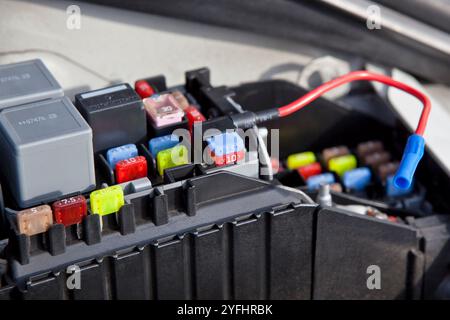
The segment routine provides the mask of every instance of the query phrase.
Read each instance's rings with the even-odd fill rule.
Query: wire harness
[[[400,165],[394,178],[394,185],[400,189],[408,189],[411,185],[416,168],[424,153],[424,147],[425,145],[423,136],[431,109],[431,101],[424,93],[404,83],[395,80],[387,76],[362,70],[352,72],[325,83],[309,92],[298,99],[284,106],[255,113],[251,112],[246,112],[230,116],[235,126],[242,128],[249,128],[256,124],[262,123],[276,118],[280,118],[288,116],[300,110],[329,91],[342,85],[355,81],[375,81],[394,87],[412,95],[422,102],[423,106],[421,114],[415,133],[409,137],[403,155]]]

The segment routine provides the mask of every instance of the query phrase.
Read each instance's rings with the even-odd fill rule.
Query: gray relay
[[[28,207],[42,202],[51,201],[68,194],[89,191],[95,187],[95,180],[92,137],[92,130],[67,97],[62,97],[5,109],[0,112],[0,163],[1,173],[10,186],[13,195],[20,207]]]
[[[23,104],[35,101],[58,97],[62,97],[64,94],[62,89],[58,83],[45,66],[41,60],[37,59],[28,61],[0,66],[0,109]]]

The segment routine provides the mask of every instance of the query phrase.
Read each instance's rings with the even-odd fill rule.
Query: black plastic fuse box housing
[[[117,215],[117,230],[100,236],[92,241],[87,238],[98,230],[99,224],[92,221],[84,221],[82,228],[83,239],[70,243],[65,243],[70,231],[55,224],[48,233],[46,242],[39,235],[30,237],[14,233],[14,245],[11,249],[11,274],[18,286],[10,292],[8,288],[0,289],[3,295],[11,294],[21,298],[46,299],[213,299],[307,299],[311,297],[312,247],[313,232],[311,228],[316,205],[302,203],[296,191],[276,186],[266,182],[227,172],[218,172],[131,194],[125,197],[126,202]],[[72,263],[81,267],[81,290],[68,290],[65,284],[69,275],[65,271]],[[63,250],[52,251],[55,247]],[[60,236],[52,238],[58,232]],[[98,219],[97,215],[89,216]]]
[[[411,216],[402,208],[391,208],[387,204],[338,193],[333,194],[334,202],[341,205],[352,204],[369,205],[399,216],[399,222],[384,221],[343,210],[309,203],[298,187],[288,187],[275,180],[271,183],[223,170],[208,171],[192,164],[166,171],[165,177],[144,190],[126,192],[124,205],[118,213],[106,216],[100,221],[98,215],[88,215],[79,226],[65,227],[55,224],[44,234],[29,236],[19,234],[13,224],[0,262],[7,260],[7,269],[0,284],[0,299],[352,299],[424,299],[448,296],[450,220],[446,214],[434,214],[422,217],[420,211]],[[280,157],[304,150],[315,150],[341,144],[352,146],[371,139],[380,139],[394,156],[399,156],[408,132],[384,103],[368,92],[358,96],[359,105],[369,108],[374,104],[383,111],[383,119],[374,118],[371,114],[354,108],[341,101],[340,105],[321,99],[289,118],[267,123],[267,128],[280,128]],[[306,93],[303,89],[283,81],[268,81],[243,85],[223,91],[247,109],[254,111],[282,105]],[[450,179],[427,151],[418,170],[417,180],[427,189],[426,198],[437,212],[450,213],[450,204],[446,198],[450,189]],[[186,87],[196,100],[207,103],[199,108],[205,114],[226,114],[228,100],[221,98],[217,105],[215,94],[204,100],[205,91],[214,91],[209,82],[208,69],[200,69],[188,73]],[[80,266],[81,290],[70,290],[66,283],[71,274],[66,271],[70,265]],[[367,287],[368,269],[377,265],[381,271],[381,289],[374,290]],[[10,217],[11,209],[4,209]],[[313,200],[317,194],[309,193]]]

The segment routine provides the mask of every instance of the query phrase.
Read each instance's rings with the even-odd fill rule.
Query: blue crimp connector
[[[398,188],[404,190],[408,189],[411,186],[416,168],[424,153],[424,148],[425,144],[424,139],[421,135],[413,134],[408,139],[402,158],[401,162],[397,171],[394,177],[394,185]]]

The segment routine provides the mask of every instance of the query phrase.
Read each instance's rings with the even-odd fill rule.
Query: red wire
[[[395,87],[414,96],[423,103],[423,107],[419,122],[417,127],[415,133],[423,136],[431,108],[431,103],[428,97],[423,93],[405,84],[386,76],[365,71],[355,71],[325,83],[296,100],[278,109],[279,115],[281,117],[287,116],[301,109],[327,92],[337,87],[350,82],[363,80],[370,81],[375,81],[383,83],[387,85]]]

